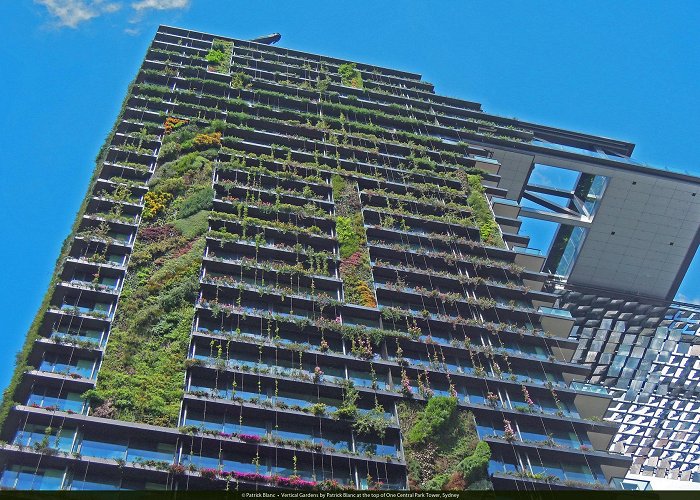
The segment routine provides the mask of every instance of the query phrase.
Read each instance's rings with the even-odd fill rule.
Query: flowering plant
[[[178,463],[174,463],[169,466],[169,468],[171,473],[178,475],[184,474],[186,469],[184,465]]]
[[[318,383],[322,381],[324,373],[321,369],[321,368],[317,366],[314,368],[314,372],[313,377],[314,383]]]
[[[164,123],[164,127],[166,135],[170,133],[174,130],[188,123],[188,120],[178,118],[174,117],[167,117]]]
[[[412,397],[413,395],[413,390],[410,384],[410,380],[405,370],[406,369],[402,369],[401,378],[401,391],[405,396]]]
[[[527,403],[530,408],[531,408],[535,405],[534,401],[530,398],[529,392],[526,386],[522,385],[522,390],[525,402]]]
[[[209,468],[202,468],[201,470],[200,468],[200,473],[201,477],[205,479],[212,480],[216,478],[218,474],[218,470],[217,469]]]
[[[495,394],[491,392],[487,392],[486,398],[488,402],[491,406],[495,406],[499,401],[499,397]]]
[[[513,429],[509,420],[504,419],[504,439],[509,442],[512,442],[516,437],[515,433]]]

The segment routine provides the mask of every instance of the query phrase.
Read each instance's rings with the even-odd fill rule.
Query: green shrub
[[[206,60],[217,65],[225,61],[226,54],[220,50],[213,49],[206,55]]]
[[[463,475],[466,480],[471,484],[475,483],[484,479],[488,478],[488,464],[491,457],[491,451],[489,445],[483,441],[479,441],[473,453],[469,456],[465,458],[458,464],[457,468]]]
[[[362,77],[360,71],[356,69],[356,63],[347,63],[339,66],[338,73],[341,77],[341,82],[343,85],[350,86],[357,88],[363,88],[363,82]]]
[[[376,436],[383,439],[386,433],[389,423],[384,413],[384,409],[380,406],[374,408],[370,411],[357,416],[352,428],[360,435],[371,436]]]
[[[344,259],[349,257],[359,250],[362,240],[362,236],[356,232],[355,225],[351,218],[340,216],[336,218],[336,227],[337,237],[340,249],[340,257]]]
[[[440,429],[450,418],[456,409],[457,403],[456,398],[444,396],[434,396],[428,402],[425,408],[416,422],[407,434],[406,439],[409,444],[419,444],[424,442],[437,433]]]
[[[213,204],[213,199],[215,195],[214,189],[210,187],[206,187],[195,191],[182,200],[182,202],[179,207],[178,214],[178,218],[185,218],[198,212],[212,208]]]
[[[208,228],[208,220],[209,212],[204,210],[186,218],[174,221],[173,225],[186,239],[192,239],[205,233]]]
[[[475,220],[479,228],[481,239],[486,244],[503,247],[504,244],[500,234],[499,227],[495,220],[493,213],[487,200],[484,189],[481,183],[481,177],[478,175],[467,175],[470,191],[468,198],[468,202],[474,213]]]
[[[352,420],[355,419],[358,413],[358,409],[356,403],[360,396],[352,381],[347,381],[344,387],[343,402],[333,414],[334,418],[343,418]]]
[[[238,72],[232,75],[232,79],[231,86],[234,88],[243,88],[247,86],[250,82],[251,78],[250,76],[242,72]]]
[[[424,490],[441,490],[445,485],[450,478],[450,474],[440,474],[435,476],[424,484]]]
[[[494,491],[493,485],[489,479],[481,479],[471,484],[470,483],[466,490],[481,491]]]
[[[220,39],[215,39],[212,44],[212,49],[215,50],[223,52],[227,49],[227,46],[225,41]]]

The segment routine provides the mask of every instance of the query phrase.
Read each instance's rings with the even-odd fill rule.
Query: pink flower
[[[516,436],[514,431],[509,420],[504,419],[504,439],[509,442],[514,440]]]
[[[534,401],[530,398],[529,393],[527,387],[526,388],[523,384],[522,389],[522,390],[525,402],[531,407],[535,405]]]

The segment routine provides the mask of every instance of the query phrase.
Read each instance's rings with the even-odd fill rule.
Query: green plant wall
[[[469,412],[458,408],[456,397],[434,396],[425,403],[414,401],[402,401],[397,406],[406,457],[409,485],[411,489],[428,490],[437,490],[492,489],[488,476],[487,468],[490,457],[490,449],[487,443],[479,440],[473,415]]]
[[[346,302],[375,308],[377,304],[373,287],[373,281],[370,263],[369,253],[366,246],[366,235],[360,200],[356,182],[350,181],[339,175],[333,175],[332,184],[336,213],[336,230],[341,260],[340,267],[340,274],[343,281],[344,294]]]
[[[184,382],[185,366],[194,313],[194,305],[199,289],[199,277],[205,242],[203,235],[208,229],[207,215],[214,195],[211,185],[214,159],[217,154],[220,135],[215,126],[200,131],[192,125],[183,126],[165,138],[160,156],[161,160],[151,180],[135,245],[96,388],[87,393],[93,407],[93,415],[167,426],[176,426]]]

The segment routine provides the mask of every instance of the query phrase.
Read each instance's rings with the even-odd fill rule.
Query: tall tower
[[[542,139],[597,143],[617,156],[632,150],[627,144],[486,115],[478,104],[440,96],[416,74],[161,25],[129,91],[59,263],[47,296],[32,326],[3,403],[0,487],[23,489],[451,489],[609,488],[629,470],[631,458],[607,451],[619,425],[602,419],[612,400],[605,388],[584,383],[590,369],[571,360],[579,344],[568,337],[575,320],[568,311],[553,306],[560,296],[545,290],[544,256],[528,248],[528,238],[520,234],[519,206],[507,198],[533,165],[526,152],[559,154]],[[592,178],[587,190],[574,193],[587,198],[600,184]]]

